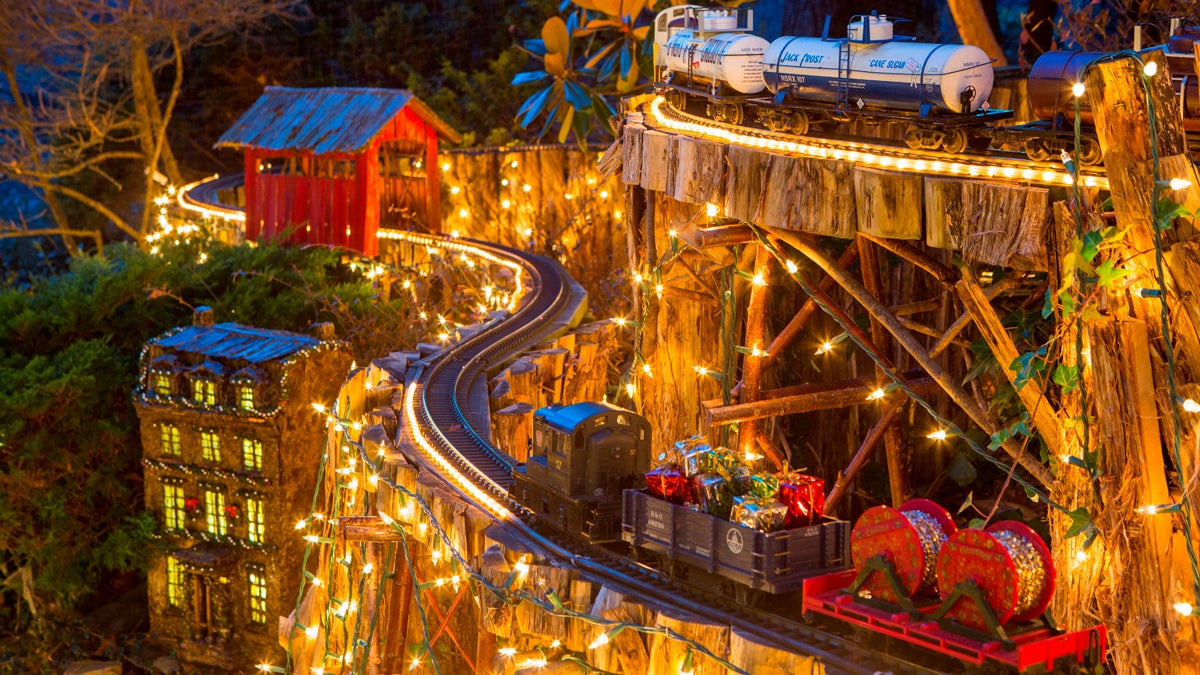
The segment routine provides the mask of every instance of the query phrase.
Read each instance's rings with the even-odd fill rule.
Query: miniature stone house
[[[141,425],[146,505],[157,519],[165,550],[153,556],[148,576],[151,629],[157,636],[177,640],[180,660],[209,669],[243,669],[255,663],[278,658],[277,618],[292,611],[301,579],[304,542],[294,533],[293,524],[308,515],[324,448],[325,421],[310,404],[331,402],[350,367],[352,359],[344,344],[332,339],[331,325],[322,324],[318,336],[256,328],[232,323],[213,324],[211,309],[198,308],[193,326],[175,329],[148,342],[142,355],[141,384],[133,395]]]

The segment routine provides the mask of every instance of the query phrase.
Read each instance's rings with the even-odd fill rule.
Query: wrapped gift
[[[752,474],[749,479],[749,494],[757,498],[764,499],[772,499],[776,497],[779,487],[779,480],[776,476],[770,475],[762,475]]]
[[[687,477],[692,477],[705,472],[709,465],[709,455],[712,451],[711,447],[702,436],[697,435],[675,443],[675,453],[682,469]]]
[[[783,478],[779,484],[778,501],[787,508],[787,528],[813,525],[822,519],[825,498],[823,480],[812,476],[801,474],[792,474]]]
[[[727,480],[723,477],[711,474],[699,474],[693,478],[693,492],[698,506],[698,510],[720,518],[728,518],[731,506],[731,497]]]
[[[654,468],[645,474],[647,486],[652,494],[677,504],[683,504],[693,501],[691,482],[678,465],[670,464]]]
[[[787,516],[787,507],[774,499],[760,499],[749,496],[734,497],[731,518],[733,522],[765,532],[771,532],[785,528]]]

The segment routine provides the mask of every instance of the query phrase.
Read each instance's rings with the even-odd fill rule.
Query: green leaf
[[[956,515],[962,514],[966,509],[970,508],[973,504],[973,491],[968,493],[967,497],[957,510]]]
[[[1092,526],[1092,521],[1088,509],[1084,507],[1080,507],[1066,514],[1070,518],[1072,523],[1070,527],[1064,535],[1064,538],[1072,538],[1079,535]]]
[[[1045,319],[1049,318],[1053,314],[1054,308],[1054,303],[1053,301],[1054,295],[1049,287],[1047,287],[1042,311],[1042,318]]]
[[[1096,268],[1096,272],[1098,276],[1098,283],[1101,287],[1108,288],[1112,288],[1114,283],[1131,274],[1128,269],[1121,267],[1116,267],[1114,261],[1110,259],[1106,261]]]
[[[513,78],[512,85],[515,86],[541,81],[549,77],[549,74],[544,71],[530,71],[516,74]]]
[[[1099,251],[1099,247],[1103,239],[1102,234],[1098,231],[1088,231],[1083,234],[1080,255],[1086,262],[1091,263]]]
[[[1061,387],[1064,393],[1068,393],[1075,390],[1079,384],[1078,379],[1079,371],[1077,366],[1069,366],[1062,364],[1058,364],[1055,368],[1052,375],[1052,380]]]
[[[986,525],[986,520],[982,518],[971,518],[968,523],[968,528],[973,529],[983,529]]]
[[[522,128],[528,127],[542,112],[549,100],[549,98],[555,87],[551,86],[543,89],[531,96],[522,106],[518,113],[521,118],[520,124]]]

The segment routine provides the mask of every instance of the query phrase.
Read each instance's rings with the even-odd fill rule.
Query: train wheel
[[[961,129],[954,129],[945,134],[942,144],[943,149],[947,152],[954,154],[960,154],[966,151],[968,144],[968,138],[966,132]]]
[[[676,89],[671,89],[667,95],[667,103],[677,110],[681,111],[685,111],[687,103],[687,97],[685,93]]]
[[[790,128],[791,132],[800,135],[804,135],[808,134],[810,129],[809,116],[804,112],[797,111],[791,115],[790,124]]]
[[[915,127],[910,127],[905,131],[904,140],[906,144],[910,149],[917,150],[923,149],[925,145],[922,135],[921,130]]]
[[[1085,137],[1080,139],[1079,161],[1086,166],[1093,166],[1099,164],[1103,157],[1103,152],[1099,144],[1095,139]]]
[[[1033,161],[1044,162],[1050,161],[1051,157],[1051,152],[1048,145],[1045,141],[1033,139],[1027,142],[1025,148],[1026,155]]]

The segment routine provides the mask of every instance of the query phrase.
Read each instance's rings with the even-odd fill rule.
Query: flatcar
[[[651,429],[645,417],[606,402],[583,402],[565,406],[557,405],[539,409],[534,416],[530,455],[526,463],[514,469],[512,495],[546,523],[571,535],[592,543],[615,541],[621,538],[622,491],[642,482],[651,462]]]

